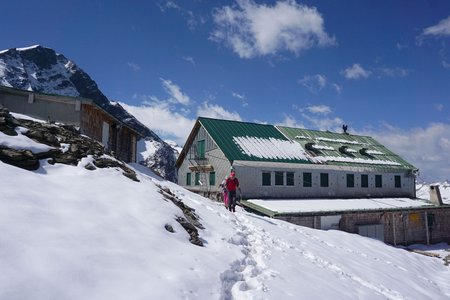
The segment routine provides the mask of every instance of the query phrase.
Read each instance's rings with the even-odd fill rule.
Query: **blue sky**
[[[349,124],[349,132],[373,136],[422,170],[421,177],[430,180],[450,179],[450,2],[429,0],[397,1],[324,0],[320,1],[222,1],[190,0],[178,1],[9,1],[2,4],[2,17],[0,21],[0,50],[38,44],[52,48],[72,60],[89,74],[108,98],[121,102],[144,123],[163,137],[182,144],[198,115],[338,131],[343,123]]]

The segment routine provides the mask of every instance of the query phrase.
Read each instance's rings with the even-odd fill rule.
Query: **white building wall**
[[[241,162],[235,162],[234,167],[241,185],[243,198],[343,198],[391,197],[414,197],[415,181],[413,176],[409,176],[404,172],[383,172],[366,168],[362,169],[331,166],[327,166],[285,164]],[[312,187],[303,187],[303,172],[308,172],[312,174]],[[262,172],[271,172],[271,186],[262,186]],[[275,185],[275,172],[284,172],[284,184],[279,186]],[[320,173],[327,173],[329,180],[329,187],[320,187]],[[286,172],[294,172],[294,186],[286,186]],[[346,174],[354,174],[354,187],[347,187]],[[361,187],[361,174],[368,174],[368,188]],[[375,187],[375,175],[382,175],[382,188]],[[401,187],[396,189],[394,178],[395,174],[401,176]]]

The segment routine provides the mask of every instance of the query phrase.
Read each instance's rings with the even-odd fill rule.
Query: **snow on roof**
[[[46,123],[47,121],[40,119],[28,116],[29,115],[26,115],[18,113],[10,112],[12,116],[13,116],[17,119],[29,120],[41,123]]]
[[[312,148],[319,150],[335,150],[334,148],[330,146],[327,146],[314,144],[313,143]]]
[[[330,142],[342,143],[349,144],[359,145],[363,145],[365,144],[356,141],[352,141],[344,139],[334,139],[322,137],[318,137],[314,139],[316,140]]]
[[[284,159],[293,160],[297,159],[302,160],[309,160],[306,156],[305,152],[301,145],[295,142],[273,138],[263,138],[244,136],[239,137],[233,137],[234,143],[241,149],[242,153],[248,156],[252,156],[260,158],[269,159]]]
[[[366,153],[368,154],[383,155],[384,153],[377,150],[367,150]]]
[[[324,163],[330,161],[337,162],[358,163],[363,164],[384,165],[388,165],[401,166],[401,164],[397,162],[386,160],[367,159],[357,158],[348,157],[328,156],[318,156],[316,157],[311,157],[310,159],[317,163]]]
[[[423,200],[406,198],[373,198],[369,199],[304,199],[282,200],[267,200],[251,199],[247,201],[272,211],[280,213],[296,213],[321,212],[339,211],[360,210],[369,210],[388,209],[407,208],[429,206],[433,206],[433,204]]]
[[[302,135],[297,135],[293,138],[298,139],[312,139],[310,137]]]

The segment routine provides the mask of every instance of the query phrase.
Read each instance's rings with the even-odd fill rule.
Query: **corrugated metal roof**
[[[413,166],[369,136],[362,136],[304,129],[234,121],[205,118],[201,117],[197,120],[204,128],[229,160],[301,163],[306,164],[319,164],[343,166],[367,167],[379,169],[396,170],[414,170]]]
[[[255,138],[260,142],[258,145],[261,149],[262,155],[266,152],[273,152],[275,149],[268,149],[271,147],[276,147],[277,142],[293,143],[288,139],[278,130],[272,125],[259,124],[253,123],[214,119],[200,117],[198,120],[225,155],[229,160],[258,161],[283,162],[300,163],[310,163],[307,159],[290,158],[286,155],[279,155],[279,157],[260,157],[253,155],[251,155],[242,148],[239,138]]]
[[[399,156],[391,151],[371,137],[331,132],[327,131],[320,131],[280,126],[276,126],[286,137],[299,143],[305,148],[309,148],[308,152],[313,158],[327,158],[321,163],[336,165],[351,166],[372,165],[375,167],[379,167],[391,169],[416,169],[410,164]]]

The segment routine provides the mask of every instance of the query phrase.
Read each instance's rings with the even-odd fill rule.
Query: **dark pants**
[[[235,211],[236,201],[236,191],[228,191],[228,207],[229,211]]]

